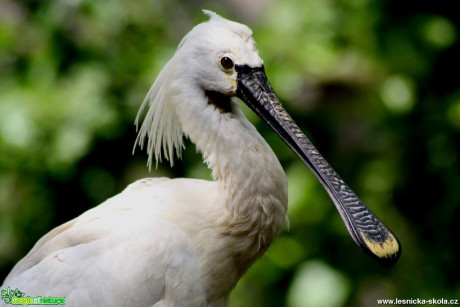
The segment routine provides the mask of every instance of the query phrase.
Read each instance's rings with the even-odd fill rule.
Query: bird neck
[[[195,108],[179,111],[183,130],[203,155],[205,161],[212,170],[212,174],[218,185],[220,199],[216,201],[223,207],[222,218],[229,235],[234,236],[246,235],[254,238],[253,243],[257,248],[256,253],[263,253],[268,246],[278,234],[284,221],[287,208],[287,181],[286,176],[275,154],[251,123],[246,119],[239,106],[234,100],[228,99],[226,110],[212,103],[199,110]],[[209,99],[206,95],[203,99]]]

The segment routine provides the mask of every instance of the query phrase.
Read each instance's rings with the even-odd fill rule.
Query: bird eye
[[[223,68],[227,70],[232,69],[234,67],[234,63],[232,59],[226,56],[225,56],[221,58],[220,63]]]

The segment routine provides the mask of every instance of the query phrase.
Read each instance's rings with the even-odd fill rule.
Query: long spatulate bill
[[[316,176],[331,198],[351,236],[358,246],[384,266],[390,266],[397,262],[401,253],[401,247],[397,238],[370,210],[332,168],[303,133],[282,106],[268,81],[263,67],[237,66],[238,82],[237,96],[242,100],[270,126],[289,146]]]

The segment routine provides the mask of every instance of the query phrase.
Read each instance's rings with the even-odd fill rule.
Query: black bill
[[[243,65],[237,65],[236,70],[238,74],[238,86],[236,95],[243,101],[279,135],[316,176],[326,190],[333,201],[349,233],[358,246],[384,266],[390,266],[397,262],[401,253],[400,243],[396,237],[369,209],[356,195],[332,168],[303,133],[282,106],[267,79],[263,66],[255,68]]]

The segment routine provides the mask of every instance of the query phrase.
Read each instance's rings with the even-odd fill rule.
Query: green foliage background
[[[456,1],[362,0],[267,0],[258,2],[226,0],[219,3],[208,1],[106,0],[28,1],[0,0],[0,281],[40,237],[54,227],[76,216],[122,190],[130,182],[148,176],[192,177],[209,178],[209,173],[190,143],[182,160],[172,170],[166,164],[149,174],[146,166],[146,153],[138,151],[131,155],[136,133],[133,123],[138,108],[158,72],[173,53],[182,36],[195,24],[205,20],[200,8],[212,9],[228,18],[248,24],[253,30],[271,82],[288,111],[327,159],[362,199],[399,237],[403,246],[403,255],[395,268],[383,269],[362,253],[350,239],[331,201],[313,176],[278,138],[254,114],[246,113],[277,153],[289,177],[289,225],[263,258],[243,278],[231,298],[230,306],[375,306],[378,298],[460,298],[459,242],[460,188],[459,160],[460,138],[460,65],[459,16],[454,7]]]

